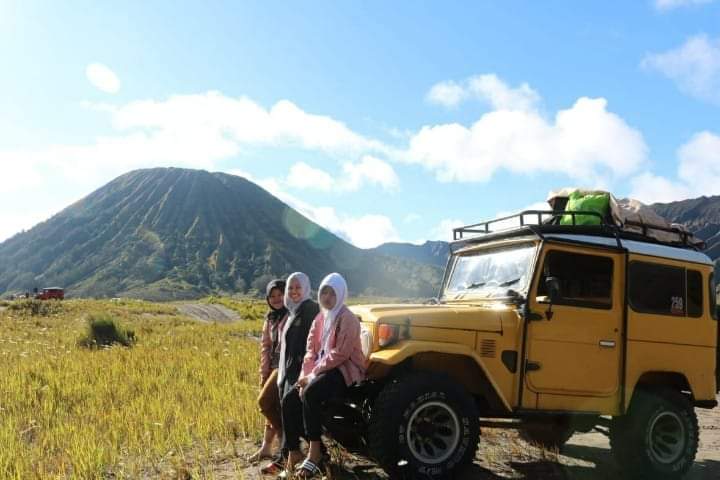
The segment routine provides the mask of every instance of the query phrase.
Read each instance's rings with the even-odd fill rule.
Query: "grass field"
[[[204,324],[178,315],[172,305],[132,301],[98,301],[73,300],[62,302],[47,302],[51,307],[34,308],[29,304],[10,304],[0,309],[0,354],[4,372],[0,379],[0,479],[60,478],[183,478],[203,476],[201,459],[232,453],[239,439],[259,436],[261,421],[255,405],[258,375],[258,337],[265,307],[263,303],[222,300],[223,305],[238,311],[244,320],[230,324]],[[90,349],[77,343],[86,333],[88,315],[108,314],[136,334],[135,346]]]

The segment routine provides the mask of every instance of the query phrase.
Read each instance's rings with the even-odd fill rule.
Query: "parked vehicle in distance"
[[[49,300],[53,299],[58,300],[64,300],[64,289],[57,287],[50,287],[48,288],[43,288],[42,292],[36,294],[35,298],[41,300]]]

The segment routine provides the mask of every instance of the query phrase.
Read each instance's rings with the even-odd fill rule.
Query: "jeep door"
[[[547,243],[538,261],[538,267],[529,296],[529,306],[534,318],[529,320],[526,339],[526,363],[522,407],[535,409],[609,412],[617,408],[621,366],[624,295],[624,253],[610,249],[594,249],[558,244]],[[552,277],[551,283],[559,286],[554,302],[550,302],[547,279]]]

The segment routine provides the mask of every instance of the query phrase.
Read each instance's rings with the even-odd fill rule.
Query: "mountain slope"
[[[283,275],[299,269],[308,273],[315,285],[329,272],[338,271],[345,274],[352,292],[380,295],[425,296],[434,294],[441,274],[439,268],[358,249],[307,219],[258,186],[240,177],[219,173],[171,168],[134,171],[119,177],[45,222],[0,244],[0,292],[19,291],[54,284],[66,287],[72,296],[135,296],[156,299],[192,297],[215,292],[237,292],[260,287],[270,276]]]

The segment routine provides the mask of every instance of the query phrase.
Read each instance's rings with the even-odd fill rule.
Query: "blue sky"
[[[720,4],[711,0],[653,0],[593,2],[527,1],[481,2],[197,2],[0,2],[0,185],[0,241],[44,219],[129,169],[157,166],[199,168],[245,175],[325,226],[364,248],[389,240],[420,241],[447,237],[451,226],[539,204],[551,189],[572,185],[604,188],[651,203],[720,193]]]

